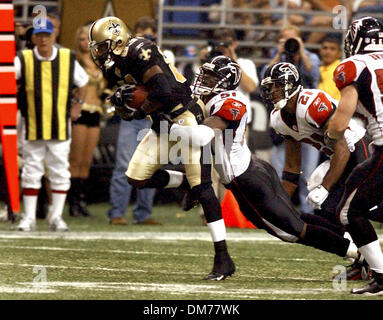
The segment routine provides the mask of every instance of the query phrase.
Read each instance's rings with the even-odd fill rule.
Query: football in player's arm
[[[166,58],[156,44],[149,40],[139,37],[132,38],[125,23],[121,19],[114,17],[105,17],[94,22],[90,27],[89,36],[91,53],[96,64],[103,70],[109,82],[120,86],[111,98],[117,112],[124,120],[143,119],[149,115],[153,121],[152,127],[138,145],[129,163],[126,174],[129,183],[138,188],[174,188],[184,186],[194,200],[198,200],[203,209],[214,244],[215,253],[213,269],[205,280],[221,280],[235,273],[235,266],[228,252],[226,241],[226,229],[222,218],[220,204],[214,193],[211,183],[211,163],[203,163],[201,149],[189,147],[187,153],[181,155],[186,173],[186,178],[181,174],[172,170],[163,170],[163,148],[159,153],[161,127],[160,123],[163,118],[192,127],[202,123],[204,118],[203,103],[199,100],[193,97],[190,87],[186,84],[186,80]],[[134,108],[128,104],[135,98],[136,85],[143,85],[148,93],[146,99],[141,106]],[[168,157],[174,143],[169,141],[167,147]],[[196,164],[189,159],[199,159]]]

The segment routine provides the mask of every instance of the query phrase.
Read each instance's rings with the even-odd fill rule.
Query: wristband
[[[299,183],[300,173],[296,173],[285,171],[283,171],[282,178],[282,180],[288,181],[296,185],[300,184]]]

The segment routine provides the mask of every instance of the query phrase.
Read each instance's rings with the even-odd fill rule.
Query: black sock
[[[226,240],[220,240],[222,241],[214,242],[214,245],[215,253],[220,253],[227,252],[227,247]]]
[[[207,223],[210,223],[222,219],[221,207],[212,187],[211,184],[201,184],[191,189],[192,194],[194,199],[199,200],[204,212]]]
[[[68,202],[70,206],[72,206],[78,203],[80,195],[81,189],[81,178],[77,178],[71,178],[71,185],[68,194]]]
[[[314,214],[302,213],[301,216],[302,220],[307,224],[316,225],[327,228],[341,236],[343,236],[345,232],[345,228],[343,225],[339,224],[335,224],[330,221],[327,219],[320,216]]]
[[[87,183],[86,185],[87,179],[88,178],[79,178],[79,196],[80,200],[86,202],[86,191]]]
[[[338,256],[345,257],[350,243],[348,239],[342,237],[330,230],[320,226],[308,224],[307,226],[306,233],[304,238],[297,241],[299,243],[309,246],[331,253],[337,254]]]

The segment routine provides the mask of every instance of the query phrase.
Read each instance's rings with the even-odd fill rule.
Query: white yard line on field
[[[128,241],[147,240],[178,241],[182,240],[189,241],[212,241],[209,232],[100,232],[57,232],[28,232],[6,231],[2,231],[0,234],[0,239],[54,239],[77,240],[87,241],[92,240],[123,240]],[[282,241],[265,233],[257,232],[252,233],[230,232],[228,230],[227,235],[228,241],[270,241],[283,243]]]
[[[304,288],[300,289],[296,288],[278,289],[267,288],[261,289],[227,288],[223,285],[217,283],[216,285],[197,285],[183,284],[161,283],[149,283],[127,282],[49,282],[49,281],[43,284],[47,290],[67,288],[71,288],[83,290],[110,291],[127,291],[150,292],[167,293],[173,295],[189,295],[211,294],[214,296],[222,296],[236,298],[259,298],[260,296],[271,295],[297,295],[320,294],[332,292],[336,292],[331,288]],[[26,282],[18,282],[17,284],[27,288],[35,285],[34,283]]]
[[[79,240],[83,241],[96,240],[113,240],[136,241],[140,240],[167,241],[178,241],[182,240],[187,241],[211,241],[211,237],[209,232],[137,232],[54,232],[28,232],[6,231],[0,231],[0,239],[48,239]],[[229,229],[227,232],[227,240],[232,242],[249,241],[274,242],[284,245],[284,244],[288,244],[268,234],[258,230],[253,233],[236,231],[231,233]],[[383,235],[379,233],[378,237],[383,241]]]
[[[39,246],[33,246],[35,245],[27,246],[5,245],[0,244],[0,248],[17,249],[37,250],[58,251],[88,252],[95,253],[102,253],[111,254],[109,253],[118,254],[125,254],[148,255],[152,256],[154,255],[163,256],[164,254],[163,252],[153,251],[144,251],[122,250],[104,250],[88,248],[79,248],[61,247]],[[273,260],[280,261],[310,262],[328,262],[331,260],[321,259],[293,258],[288,258],[272,257]],[[183,253],[169,252],[165,255],[170,256],[177,256],[200,257],[210,257],[212,254],[201,254]],[[251,259],[270,259],[270,257],[252,256]],[[236,254],[232,257],[238,257],[242,255],[240,255]]]
[[[18,267],[33,268],[38,267],[42,268],[61,269],[87,270],[96,271],[121,272],[127,273],[147,273],[153,275],[153,271],[151,267],[146,270],[129,268],[109,268],[105,267],[83,266],[75,266],[53,265],[30,264],[26,263],[18,263],[0,262],[0,266],[9,266]],[[201,272],[174,271],[164,270],[158,270],[154,272],[157,273],[171,275],[181,275],[196,276],[202,279],[203,275]],[[234,277],[254,279],[269,279],[274,280],[278,278],[277,276],[252,275],[248,274],[241,274],[237,272]],[[326,281],[317,278],[295,277],[284,277],[283,279],[293,280],[298,281]]]

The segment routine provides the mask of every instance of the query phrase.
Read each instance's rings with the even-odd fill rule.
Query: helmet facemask
[[[105,17],[94,22],[90,28],[89,33],[89,40],[90,38],[89,46],[93,60],[100,68],[107,69],[114,65],[116,57],[120,56],[125,49],[126,45],[130,38],[130,34],[127,27],[123,21],[115,17]]]
[[[289,81],[285,79],[278,79],[274,80],[270,77],[266,77],[268,78],[263,79],[261,85],[263,98],[273,105],[277,109],[281,109],[285,107],[290,99],[301,90],[302,86],[300,85],[294,90],[293,84]]]
[[[92,57],[94,61],[99,67],[108,69],[109,68],[113,66],[114,62],[112,59],[112,56],[113,52],[111,48],[111,42],[113,42],[109,39],[99,43],[94,43],[90,42],[89,45]]]
[[[214,93],[217,94],[225,91],[232,90],[236,89],[239,84],[241,77],[241,71],[239,65],[234,62],[230,59],[222,56],[214,57],[211,62],[204,63],[200,68],[200,72],[197,74],[196,79],[193,86],[194,88],[193,90],[195,94],[204,96],[209,95]],[[223,68],[221,64],[224,60],[226,64]]]
[[[206,69],[205,65],[200,68],[200,72],[197,74],[196,79],[194,83],[194,92],[198,95],[209,95],[213,93],[219,93],[228,90],[227,81],[230,75],[224,76],[224,78],[213,71]]]

